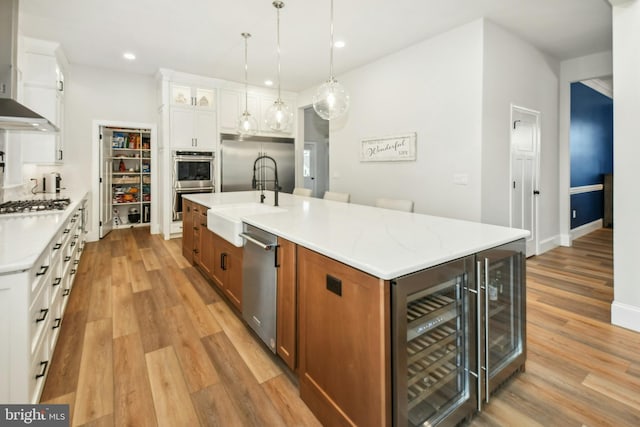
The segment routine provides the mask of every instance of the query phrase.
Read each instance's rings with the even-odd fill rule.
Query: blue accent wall
[[[571,168],[571,187],[599,184],[603,184],[603,174],[613,173],[613,100],[581,83],[572,83],[571,88],[571,115],[570,138]],[[571,225],[572,229],[599,219],[603,217],[603,191],[591,192],[571,195],[571,210],[576,212],[576,218],[571,217]]]

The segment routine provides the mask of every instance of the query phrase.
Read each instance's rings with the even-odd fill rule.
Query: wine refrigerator
[[[504,245],[402,277],[392,281],[392,330],[393,424],[397,426],[453,426],[470,417],[490,401],[491,393],[513,374],[524,368],[525,354],[525,311],[524,240]]]

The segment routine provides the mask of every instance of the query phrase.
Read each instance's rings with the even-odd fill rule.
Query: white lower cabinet
[[[81,204],[61,226],[31,269],[14,274],[0,275],[0,348],[0,400],[3,404],[38,403],[50,366],[51,360],[63,321],[64,311],[67,304],[84,245],[86,231],[82,222],[82,208],[86,209],[86,204]]]

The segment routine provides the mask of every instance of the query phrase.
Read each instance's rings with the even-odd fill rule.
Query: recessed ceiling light
[[[344,41],[340,40],[339,40],[335,42],[334,45],[337,48],[341,48],[345,47],[346,43]]]
[[[135,54],[134,54],[130,52],[127,52],[123,54],[123,57],[128,60],[135,60],[136,58]]]
[[[273,85],[273,81],[271,80],[265,80],[264,83],[266,86],[271,86]]]

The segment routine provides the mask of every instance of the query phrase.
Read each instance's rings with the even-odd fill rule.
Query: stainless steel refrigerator
[[[288,138],[253,137],[239,140],[237,135],[222,134],[220,154],[221,179],[220,188],[222,192],[253,190],[252,184],[254,177],[258,183],[265,183],[265,189],[273,191],[275,182],[275,168],[273,162],[263,159],[256,163],[256,159],[263,154],[274,158],[277,167],[278,181],[281,192],[292,193],[295,183],[295,171],[294,139]],[[254,176],[254,164],[256,168]]]

